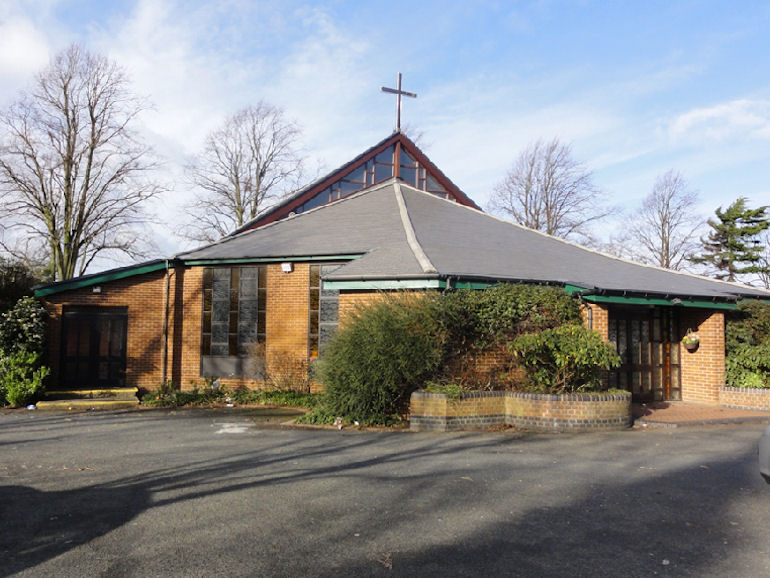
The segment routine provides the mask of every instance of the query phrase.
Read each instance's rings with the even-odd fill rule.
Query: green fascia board
[[[221,259],[210,259],[188,260],[182,262],[186,266],[212,266],[221,265],[250,264],[286,262],[307,262],[330,261],[354,260],[361,257],[361,254],[345,254],[343,255],[328,255],[316,256],[294,257],[245,258]]]
[[[34,289],[34,297],[43,297],[63,292],[92,286],[111,281],[123,279],[130,277],[154,272],[162,270],[168,267],[174,267],[175,263],[172,261],[158,261],[104,272],[104,273],[75,278],[46,285]]]
[[[627,296],[595,295],[589,293],[592,290],[572,285],[566,285],[565,289],[570,296],[582,291],[589,292],[581,297],[586,301],[596,303],[602,303],[626,305],[643,305],[676,306],[695,308],[703,308],[723,310],[735,310],[737,307],[737,303],[712,301],[700,299],[691,299],[674,297],[670,298],[633,297]],[[678,299],[680,301],[674,304],[674,299]]]
[[[370,280],[348,281],[324,281],[324,288],[331,290],[387,290],[410,289],[439,289],[445,287],[445,282],[437,279],[409,279],[401,280],[394,279],[390,280]]]

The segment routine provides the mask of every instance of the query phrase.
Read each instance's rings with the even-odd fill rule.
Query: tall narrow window
[[[308,349],[310,358],[317,358],[323,346],[327,343],[338,327],[338,309],[339,291],[325,288],[321,277],[326,273],[330,272],[339,267],[339,265],[310,265],[309,316],[309,330]]]
[[[253,354],[255,344],[264,343],[266,335],[266,290],[267,266],[245,266],[243,267],[223,267],[205,268],[203,274],[203,308],[201,352],[203,360],[203,375],[224,375],[243,376],[243,364],[237,361]]]

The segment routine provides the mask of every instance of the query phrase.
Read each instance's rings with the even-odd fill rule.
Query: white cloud
[[[670,135],[674,141],[683,141],[701,145],[705,142],[721,142],[736,139],[770,139],[770,101],[762,100],[739,99],[706,108],[697,108],[678,116],[672,123],[669,130]]]
[[[16,91],[28,83],[34,74],[48,63],[49,57],[49,47],[45,35],[28,19],[21,17],[10,17],[0,22],[0,77],[2,84],[0,91],[0,97],[4,101],[11,99]]]

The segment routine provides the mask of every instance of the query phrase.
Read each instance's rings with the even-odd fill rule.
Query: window
[[[254,344],[265,343],[266,318],[267,268],[263,266],[223,267],[205,268],[203,274],[203,312],[202,337],[203,375],[223,375],[244,376],[244,365],[236,360],[246,358],[254,353]]]
[[[340,265],[310,265],[309,317],[309,325],[308,351],[310,359],[318,357],[319,352],[332,336],[338,327],[338,310],[339,292],[335,290],[330,290],[323,287],[321,276],[334,270]]]

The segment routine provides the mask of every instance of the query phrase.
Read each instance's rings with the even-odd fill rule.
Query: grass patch
[[[152,407],[214,406],[229,403],[240,405],[255,405],[310,409],[315,408],[319,402],[320,395],[292,390],[251,390],[245,387],[239,387],[232,391],[228,391],[225,387],[213,387],[195,388],[183,391],[176,389],[172,383],[161,384],[158,389],[143,396],[141,401],[146,405]]]

